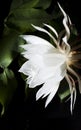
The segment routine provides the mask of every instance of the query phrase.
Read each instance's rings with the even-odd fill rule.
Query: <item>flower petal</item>
[[[34,67],[30,61],[26,61],[28,62],[25,62],[19,70],[19,72],[23,73],[25,75],[30,77],[34,77],[36,72],[37,72],[37,68],[35,68],[35,65]],[[28,82],[28,81],[27,80],[27,82]]]
[[[49,95],[46,101],[45,106],[46,107],[55,95],[59,87],[59,82],[55,82],[54,78],[50,79],[47,81],[46,82],[43,86],[44,87],[41,87],[38,91],[36,95],[36,100],[37,100],[41,97],[43,96],[43,98],[48,95]]]
[[[48,31],[43,28],[36,26],[32,24],[33,27],[37,30],[45,33],[49,35],[57,46],[57,41],[53,35],[52,37],[52,34],[48,32]]]
[[[41,54],[53,52],[53,51],[57,49],[53,46],[47,41],[46,40],[36,36],[30,35],[22,35],[22,36],[26,41],[27,43],[28,41],[28,44],[22,45],[21,46],[25,51],[22,52],[22,54],[23,54],[25,58],[29,58],[33,55],[37,54]]]
[[[71,97],[70,110],[72,115],[74,105],[75,103],[76,97],[74,97],[73,94],[73,85],[68,75],[67,73],[65,77],[68,83],[70,91]],[[76,92],[75,95],[76,96]]]
[[[31,88],[33,88],[46,82],[48,79],[53,78],[54,78],[55,83],[56,82],[60,82],[64,77],[66,73],[66,66],[64,63],[63,65],[56,67],[49,67],[40,69],[33,79],[30,85],[28,86]]]
[[[39,45],[39,44],[42,45],[48,45],[49,47],[53,47],[48,41],[44,39],[37,36],[31,35],[20,35],[20,37],[22,37],[25,41],[26,39],[26,42],[30,44]],[[28,49],[26,49],[27,44],[25,45],[21,45],[22,47],[27,50]],[[24,48],[24,47],[25,47],[25,48]]]
[[[65,63],[66,59],[66,56],[62,54],[57,51],[57,52],[44,55],[43,54],[43,59],[44,63],[48,66],[59,66],[64,63]]]
[[[28,61],[26,62],[25,62],[19,70],[19,72],[20,72],[26,75],[29,75],[31,67],[31,65]]]
[[[48,95],[47,99],[45,103],[45,107],[47,107],[47,106],[51,101],[55,95],[59,87],[59,85],[57,85],[55,90],[49,94],[49,97]]]
[[[81,92],[81,80],[79,76],[72,68],[68,66],[68,71],[76,77],[78,82],[79,88],[80,94]]]
[[[70,25],[71,24],[71,20],[70,19],[67,15],[63,9],[58,2],[58,5],[64,16],[63,23],[66,33],[64,37],[63,36],[63,40],[66,45],[67,49],[66,50],[68,54],[70,51],[70,46],[67,41],[68,41],[68,40],[70,37],[70,30],[68,25],[68,21]]]
[[[58,39],[58,34],[56,30],[51,26],[47,24],[43,24],[50,29],[56,36]]]

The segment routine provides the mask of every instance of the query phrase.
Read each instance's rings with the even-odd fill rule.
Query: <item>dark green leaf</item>
[[[63,80],[61,83],[58,93],[59,96],[61,101],[65,100],[69,97],[67,96],[70,96],[70,92],[69,87],[66,81],[67,80]]]
[[[35,5],[40,1],[38,0],[13,0],[11,5],[11,9],[9,10],[13,11],[13,10],[21,8],[26,9],[30,8],[35,7]]]
[[[9,16],[6,21],[7,26],[16,30],[17,31],[24,33],[25,32],[29,32],[33,31],[33,26],[32,28],[31,24],[40,25],[43,23],[46,23],[50,21],[51,20],[51,16],[48,14],[43,10],[39,9],[35,9],[31,8],[32,9],[17,9],[10,15]]]
[[[21,8],[26,9],[34,7],[36,8],[40,8],[47,9],[50,5],[52,1],[53,0],[43,0],[43,3],[42,0],[13,0],[12,2],[10,11],[13,11],[14,9]]]
[[[6,66],[10,66],[9,65],[13,60],[15,57],[17,52],[14,51],[18,48],[18,45],[17,40],[18,34],[17,33],[13,31],[8,32],[7,33],[5,29],[6,36],[3,36],[1,40],[0,41],[0,66],[3,68],[8,67]]]
[[[2,110],[1,115],[3,115],[5,110],[10,102],[17,87],[17,82],[14,75],[13,71],[10,70],[6,68],[5,70],[4,68],[4,72],[1,74],[0,75],[0,102],[2,106]]]
[[[40,7],[44,9],[47,9],[51,4],[52,0],[42,0],[44,1],[40,0],[39,1],[36,6],[36,7]]]
[[[75,26],[73,26],[71,27],[71,31],[76,37],[78,34],[78,32]]]

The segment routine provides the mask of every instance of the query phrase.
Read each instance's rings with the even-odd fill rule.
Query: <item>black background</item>
[[[24,101],[24,80],[23,82],[20,76],[17,72],[18,68],[19,69],[17,65],[17,59],[15,59],[15,63],[16,65],[14,67],[13,62],[10,67],[14,70],[16,77],[19,82],[18,87],[14,96],[6,112],[0,119],[0,130],[5,130],[3,129],[10,130],[21,130],[44,129],[42,128],[46,129],[48,128],[51,130],[59,130],[57,129],[66,130],[81,130],[81,96],[78,94],[73,115],[71,115],[69,108],[70,102],[62,103],[60,103],[60,101],[57,95],[54,97],[54,99],[45,110],[44,107],[44,101],[46,100],[40,100],[37,102],[35,102],[35,94],[34,92],[32,97],[31,94],[31,92],[28,99]],[[72,21],[75,25],[78,31],[79,35],[81,35],[81,18],[80,20],[81,14],[81,5],[79,1],[71,0],[59,0],[60,4],[63,5],[66,12],[67,13],[68,13]],[[11,2],[11,0],[0,0],[0,33],[2,33],[3,27],[3,21],[4,19],[7,15],[8,14]],[[52,4],[50,9],[51,11],[54,7],[57,1],[52,0]],[[67,3],[69,4],[66,4]]]

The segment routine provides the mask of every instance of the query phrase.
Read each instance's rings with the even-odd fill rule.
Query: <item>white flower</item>
[[[72,113],[72,109],[73,110],[76,98],[76,86],[75,82],[73,78],[75,76],[78,82],[78,84],[80,92],[81,92],[81,81],[78,75],[71,67],[73,65],[77,67],[78,67],[77,60],[79,60],[81,59],[80,54],[79,54],[74,50],[71,51],[71,47],[68,43],[68,41],[70,37],[70,31],[71,21],[69,17],[58,3],[59,7],[63,14],[64,18],[63,17],[63,22],[64,30],[58,34],[57,32],[52,26],[45,24],[44,25],[54,33],[54,36],[45,29],[34,25],[31,25],[37,30],[45,33],[53,40],[54,44],[53,46],[50,42],[37,36],[31,35],[22,35],[21,37],[26,40],[27,44],[20,46],[26,50],[22,53],[23,55],[27,60],[22,66],[19,71],[20,72],[21,72],[28,76],[27,80],[27,84],[29,84],[29,88],[33,88],[42,84],[44,85],[38,90],[38,91],[36,95],[36,100],[37,100],[41,97],[43,98],[47,96],[48,96],[45,104],[45,108],[48,105],[55,95],[60,85],[60,82],[65,78],[69,86],[71,95],[71,102],[70,109]]]

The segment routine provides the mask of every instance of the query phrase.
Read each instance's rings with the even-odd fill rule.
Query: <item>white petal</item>
[[[65,28],[66,32],[66,36],[67,40],[69,39],[70,35],[70,30],[68,25],[67,24],[68,20],[66,16],[63,20],[63,24]]]
[[[32,24],[33,27],[37,30],[45,33],[49,35],[52,39],[57,46],[57,40],[52,36],[53,35],[48,32],[48,31],[43,28],[36,26]]]
[[[48,41],[44,39],[37,36],[31,35],[20,35],[25,41],[26,39],[26,42],[30,44],[39,45],[39,44],[42,45],[48,45],[49,47],[53,47]],[[21,45],[25,50],[26,48],[26,46],[27,45]],[[24,48],[24,47],[25,47],[25,48]]]
[[[65,18],[67,15],[59,3],[58,1],[58,5],[64,16]]]
[[[55,67],[60,67],[60,65],[64,64],[66,62],[66,58],[65,55],[63,55],[59,53],[55,54],[57,53],[52,54],[54,53],[49,54],[48,52],[48,54],[38,55],[39,54],[35,55],[32,55],[30,59],[30,60],[35,67],[36,65],[36,69],[37,68],[41,69],[39,68],[44,69],[48,67],[49,70],[49,67],[55,68],[53,67],[57,68]]]
[[[29,86],[31,88],[33,88],[44,83],[45,83],[45,81],[54,75],[54,73],[55,69],[53,68],[42,68],[44,69],[40,69],[37,74],[34,78]]]
[[[41,87],[38,91],[36,95],[36,100],[37,100],[41,97],[43,96],[43,98],[48,95],[49,95],[46,101],[45,106],[45,108],[55,95],[59,87],[59,82],[56,83],[54,80],[54,78],[51,79],[50,79],[42,86],[44,87]]]
[[[33,54],[35,55],[26,53],[26,56],[30,59],[28,60],[32,62],[30,63],[34,66],[36,67],[34,68],[39,68],[39,69],[47,67],[54,67],[59,66],[64,63],[65,63],[66,59],[66,56],[62,54],[57,51],[54,51],[56,52],[49,54],[51,53],[43,54]]]
[[[58,39],[58,34],[56,30],[51,26],[47,24],[43,24],[50,29],[56,36]]]
[[[34,56],[36,55],[40,55],[48,53],[48,54],[53,52],[53,54],[56,49],[48,46],[46,45],[39,45],[41,44],[37,45],[27,44],[26,49],[28,50],[23,52],[22,51],[22,55],[26,58],[29,59]],[[24,47],[25,49],[25,46]]]
[[[66,59],[66,56],[62,54],[57,51],[57,52],[49,54],[43,55],[44,63],[48,66],[59,66],[64,63],[65,63]]]
[[[22,55],[23,54],[25,58],[29,58],[33,55],[37,54],[41,54],[53,52],[53,51],[57,49],[53,46],[47,41],[39,37],[31,35],[22,35],[22,36],[28,43],[29,44],[21,45],[21,47],[26,51],[23,51]]]
[[[27,62],[25,62],[19,70],[19,72],[20,72],[26,75],[29,75],[31,69],[31,65],[28,60]]]
[[[68,74],[67,76],[67,73],[65,77],[68,83],[70,91],[71,97],[70,110],[72,114],[73,108],[73,95],[72,82],[70,80]]]
[[[81,92],[81,80],[77,73],[70,67],[68,65],[68,71],[76,77],[78,81],[79,88],[80,94]]]
[[[66,44],[67,50],[66,50],[68,54],[70,51],[70,46],[67,41],[68,41],[68,40],[70,36],[70,31],[69,27],[67,23],[70,22],[71,25],[71,20],[70,19],[67,15],[63,9],[58,2],[58,5],[64,16],[63,23],[66,33],[64,37],[63,38],[64,43]]]
[[[66,65],[64,64],[58,67],[49,67],[41,69],[39,71],[33,79],[30,85],[28,86],[32,88],[42,84],[46,82],[48,79],[53,78],[54,78],[55,83],[56,82],[60,82],[64,77],[66,73]]]
[[[25,62],[19,70],[19,72],[23,73],[24,75],[29,76],[28,78],[30,78],[30,77],[33,78],[37,72],[37,68],[35,68],[35,65],[34,67],[30,61],[26,61],[28,62]],[[27,80],[27,82],[28,82],[28,81]]]
[[[65,48],[66,54],[70,54],[69,53],[71,49],[71,48],[67,41],[67,36],[65,35],[66,36],[62,38],[62,39],[66,46]]]
[[[52,93],[51,92],[47,98],[46,102],[45,103],[45,107],[47,107],[47,106],[51,101],[55,95],[57,91],[59,86],[57,86],[57,90],[55,92],[55,89]]]

